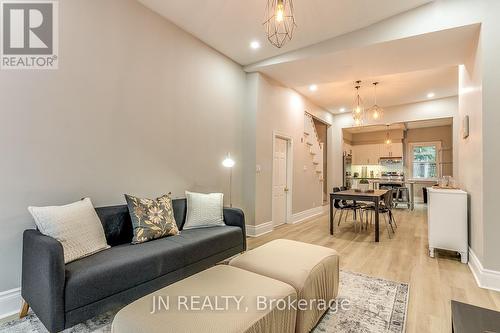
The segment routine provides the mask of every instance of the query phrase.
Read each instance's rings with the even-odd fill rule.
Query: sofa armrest
[[[37,230],[25,230],[23,236],[22,271],[22,282],[21,293],[23,298],[27,302],[50,332],[57,332],[64,329],[65,321],[64,295],[65,285],[65,266],[63,248],[60,242],[53,238],[42,234]]]
[[[224,221],[226,225],[235,226],[239,227],[242,229],[243,239],[244,240],[243,249],[245,252],[246,248],[246,234],[245,219],[244,214],[242,210],[237,208],[224,208],[223,213],[224,217]]]

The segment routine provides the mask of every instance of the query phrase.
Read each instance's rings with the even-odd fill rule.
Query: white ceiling
[[[327,53],[319,56],[259,65],[254,69],[296,90],[317,104],[333,113],[338,113],[340,108],[352,108],[354,92],[354,81],[361,79],[364,83],[362,92],[368,107],[371,103],[373,93],[369,85],[375,81],[380,81],[378,104],[382,106],[390,106],[411,103],[426,100],[427,92],[435,92],[435,99],[458,95],[458,75],[457,66],[464,63],[469,56],[472,48],[478,36],[478,25],[471,25],[380,43],[372,44],[367,46]],[[317,91],[311,92],[308,87],[312,84],[318,85]]]
[[[374,103],[374,95],[373,82],[379,82],[377,89],[377,104],[382,107],[398,105],[423,101],[428,100],[427,94],[433,91],[434,95],[432,99],[454,96],[458,94],[458,66],[449,66],[434,69],[387,75],[370,77],[361,77],[362,81],[360,92],[365,108],[371,107]],[[318,85],[318,90],[314,92],[309,91],[309,87],[303,87],[297,88],[298,91],[307,96],[315,103],[322,106],[333,113],[339,113],[341,108],[345,108],[347,113],[353,107],[355,94],[354,81],[344,81],[342,82],[331,82]]]
[[[321,0],[295,0],[294,4],[297,23],[298,27],[292,40],[281,49],[276,48],[267,42],[262,24],[267,0],[184,0],[180,1],[160,0],[137,0],[174,23],[240,64],[245,65],[320,42],[367,26],[432,1],[432,0]],[[256,50],[249,49],[249,42],[257,40],[263,45],[260,49]]]

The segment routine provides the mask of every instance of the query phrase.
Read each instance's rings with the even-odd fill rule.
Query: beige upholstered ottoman
[[[298,300],[306,300],[308,305],[306,309],[299,309],[297,314],[296,333],[309,332],[317,323],[325,311],[317,306],[308,306],[320,300],[328,302],[336,298],[338,292],[339,276],[339,257],[335,250],[320,246],[282,239],[278,239],[243,254],[230,261],[229,265],[241,268],[288,283],[296,289],[298,296]]]
[[[173,284],[140,299],[128,305],[117,313],[112,324],[112,333],[151,333],[160,332],[164,333],[201,332],[221,333],[230,332],[234,333],[295,332],[296,310],[291,307],[278,306],[278,302],[274,302],[275,307],[258,308],[258,296],[265,296],[271,299],[289,301],[296,300],[296,292],[294,288],[285,283],[244,270],[226,265],[218,265]],[[236,300],[230,298],[235,297],[240,300],[238,307]]]

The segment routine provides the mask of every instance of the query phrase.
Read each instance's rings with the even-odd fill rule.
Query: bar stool
[[[397,205],[400,204],[406,204],[408,208],[409,209],[410,209],[409,190],[407,187],[401,187],[397,189],[396,200],[394,203],[395,207],[399,206]]]

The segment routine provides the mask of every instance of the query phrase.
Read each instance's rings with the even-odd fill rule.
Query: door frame
[[[286,204],[285,224],[291,223],[292,211],[292,204],[293,182],[293,137],[283,132],[277,131],[273,131],[272,142],[272,155],[271,160],[272,160],[271,183],[271,218],[274,227],[273,204],[273,197],[274,171],[274,162],[275,142],[276,138],[282,139],[287,141],[287,159],[286,163],[287,171],[287,186],[289,190],[287,193]]]

